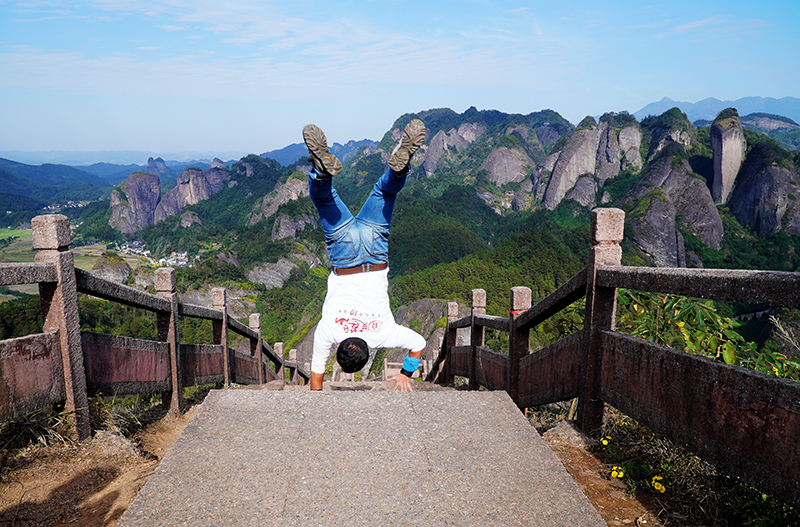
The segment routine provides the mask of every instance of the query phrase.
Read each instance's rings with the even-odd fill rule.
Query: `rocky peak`
[[[726,204],[732,191],[745,154],[747,144],[744,135],[743,128],[736,110],[731,107],[719,113],[710,130],[710,136],[713,155],[713,167],[714,171],[712,187],[712,194],[716,204]]]
[[[217,158],[214,158],[211,164],[211,168],[224,168],[226,167],[225,163],[221,160]]]
[[[675,143],[687,147],[691,146],[692,137],[694,133],[694,127],[685,114],[679,108],[675,107],[658,116],[650,116],[642,120],[641,127],[645,130],[649,132],[650,139],[649,148],[650,155],[649,159],[652,159],[669,145]]]
[[[147,172],[152,174],[163,175],[167,173],[168,169],[165,162],[161,157],[155,158],[150,157],[147,161]]]

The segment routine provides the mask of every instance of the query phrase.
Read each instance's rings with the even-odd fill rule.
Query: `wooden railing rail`
[[[531,328],[537,326],[546,320],[585,296],[586,286],[586,269],[583,269],[564,284],[519,316],[517,322],[518,326]]]
[[[222,312],[214,309],[181,302],[179,305],[179,313],[181,316],[193,318],[212,320],[222,320]]]
[[[129,306],[157,312],[170,312],[170,304],[167,300],[137,289],[97,277],[86,271],[75,268],[75,277],[78,292],[106,300],[113,301]]]
[[[287,369],[292,383],[308,382],[309,374],[297,363],[284,361],[281,343],[276,343],[279,353],[262,340],[259,314],[250,315],[249,327],[228,314],[226,291],[220,287],[212,290],[213,308],[179,302],[177,298],[175,270],[161,267],[155,274],[156,295],[106,280],[74,267],[69,222],[64,215],[45,215],[32,219],[33,247],[38,250],[35,263],[0,263],[0,285],[38,284],[44,321],[42,334],[0,341],[0,419],[8,419],[59,401],[65,401],[65,409],[74,416],[74,436],[81,440],[90,437],[88,417],[88,396],[101,392],[105,394],[122,394],[162,392],[173,413],[181,411],[183,387],[199,383],[217,382],[260,383],[274,379],[284,379]],[[154,341],[81,332],[78,317],[78,292],[155,313],[158,341]],[[179,316],[211,320],[215,343],[208,345],[180,344]],[[249,353],[238,353],[228,346],[228,330],[250,341]]]
[[[587,267],[537,304],[530,306],[530,289],[512,287],[509,318],[485,316],[485,291],[474,290],[471,316],[456,318],[458,307],[452,302],[448,307],[448,323],[442,348],[427,380],[448,383],[456,376],[468,377],[470,388],[505,389],[521,408],[578,398],[577,425],[587,432],[601,427],[607,403],[749,484],[792,505],[800,507],[800,456],[796,455],[800,426],[800,384],[673,349],[614,331],[617,288],[796,309],[800,307],[800,273],[765,271],[625,267],[620,265],[624,213],[617,209],[594,209],[592,216],[592,246]],[[531,354],[529,331],[585,296],[586,302],[583,329]],[[484,345],[483,329],[489,327],[510,333],[508,354],[489,350]],[[464,331],[469,327],[470,343],[463,346],[456,337],[458,330]]]
[[[604,287],[612,287],[673,294],[699,298],[738,302],[775,307],[800,308],[800,273],[748,270],[664,268],[605,266],[597,271],[597,284]]]

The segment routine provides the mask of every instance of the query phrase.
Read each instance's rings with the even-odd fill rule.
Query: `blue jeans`
[[[390,224],[396,196],[405,184],[405,174],[397,174],[389,168],[377,182],[358,215],[354,217],[338,195],[332,184],[331,177],[321,176],[313,168],[309,173],[309,186],[310,196],[317,208],[320,217],[331,262],[334,268],[345,268],[366,264],[388,263],[388,241]]]

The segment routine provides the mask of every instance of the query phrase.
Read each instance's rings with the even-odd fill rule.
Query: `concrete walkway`
[[[503,392],[417,391],[410,393],[351,391],[284,391],[228,390],[212,392],[118,523],[118,527],[165,526],[373,526],[377,525],[538,526],[601,526],[605,524],[543,440]]]

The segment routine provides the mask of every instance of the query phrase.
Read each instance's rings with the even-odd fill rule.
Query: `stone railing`
[[[485,315],[486,297],[484,290],[474,290],[471,315],[458,319],[458,304],[450,303],[447,330],[439,357],[426,379],[450,384],[455,376],[468,377],[471,388],[505,389],[521,408],[578,398],[577,425],[586,432],[601,427],[606,402],[676,443],[762,491],[795,506],[800,506],[800,457],[797,446],[800,435],[800,384],[674,349],[615,332],[617,287],[628,289],[796,309],[800,308],[800,273],[663,268],[629,267],[620,266],[624,213],[617,209],[594,209],[592,217],[592,246],[587,267],[550,295],[532,307],[530,288],[512,287],[509,318]],[[529,345],[530,330],[584,296],[586,300],[584,328],[533,354]],[[483,347],[485,327],[509,333],[509,353],[500,353]],[[470,333],[469,345],[457,346],[457,331]]]
[[[212,290],[212,308],[178,302],[174,268],[160,268],[155,271],[156,295],[105,280],[74,267],[69,221],[64,215],[44,215],[32,219],[33,245],[37,252],[34,263],[0,264],[0,285],[38,284],[43,316],[43,333],[0,342],[0,419],[5,420],[65,400],[65,410],[74,416],[75,435],[79,440],[89,437],[88,397],[96,394],[119,395],[162,392],[172,412],[181,412],[183,387],[218,382],[228,386],[232,383],[251,384],[287,378],[292,382],[308,381],[308,373],[295,362],[283,360],[282,343],[277,343],[274,349],[261,339],[260,314],[250,315],[247,326],[227,314],[227,290],[218,287]],[[81,331],[78,308],[78,292],[156,313],[157,341],[153,341]],[[180,344],[179,316],[211,320],[213,329],[213,343],[202,345]],[[229,331],[250,341],[249,354],[237,352],[228,346]]]

